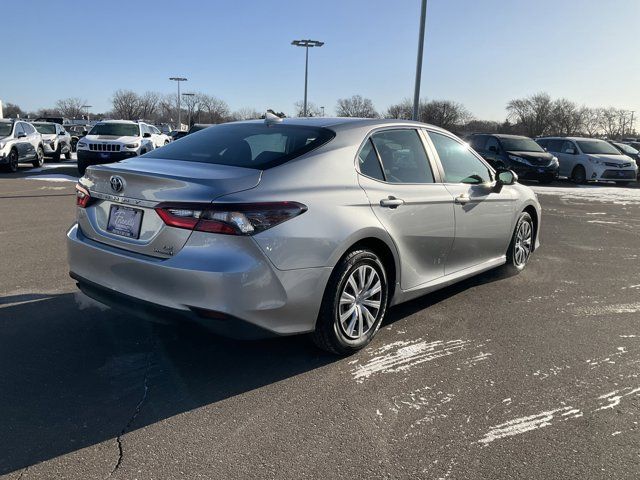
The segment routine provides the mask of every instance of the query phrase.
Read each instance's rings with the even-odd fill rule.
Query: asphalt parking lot
[[[542,245],[523,274],[507,279],[495,271],[390,310],[385,325],[369,348],[345,360],[322,353],[301,337],[241,343],[217,338],[194,327],[147,324],[97,305],[79,293],[67,274],[64,235],[74,218],[74,161],[0,175],[0,416],[0,478],[84,479],[373,478],[477,479],[518,478],[639,478],[640,469],[640,188],[576,187],[564,182],[537,188],[543,208]]]

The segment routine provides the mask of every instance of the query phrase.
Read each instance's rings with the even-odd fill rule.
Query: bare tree
[[[72,98],[61,99],[56,102],[56,109],[61,116],[64,117],[73,119],[74,118],[82,118],[85,112],[82,107],[88,102],[80,98],[74,97]]]
[[[202,114],[203,121],[206,123],[222,123],[228,121],[230,117],[230,110],[227,103],[215,96],[204,94],[197,94],[198,100]]]
[[[26,112],[17,105],[12,103],[7,103],[3,105],[3,113],[6,118],[25,118]]]
[[[243,120],[260,119],[263,114],[262,114],[253,108],[247,107],[243,107],[233,112],[230,116],[232,120]]]
[[[616,137],[622,134],[622,133],[626,119],[624,112],[614,107],[600,108],[600,126],[604,135],[608,137]]]
[[[584,124],[584,111],[575,103],[565,98],[561,98],[553,101],[549,121],[549,133],[565,136],[570,136],[579,134],[583,130]]]
[[[349,98],[342,98],[337,101],[336,113],[340,117],[376,118],[379,116],[375,109],[371,99],[362,97],[361,95],[354,95]]]
[[[461,104],[453,101],[445,100],[435,100],[427,102],[421,101],[419,108],[419,120],[423,122],[432,124],[448,130],[454,130],[463,126],[473,118],[470,112]]]
[[[546,93],[539,93],[529,97],[511,100],[507,105],[508,119],[519,125],[525,134],[532,137],[539,136],[547,132],[550,124],[552,108],[552,101],[550,96]]]
[[[581,110],[583,122],[582,128],[585,133],[590,136],[597,136],[601,131],[601,109],[598,108],[582,107]]]
[[[400,103],[394,104],[388,107],[385,114],[385,118],[403,119],[411,119],[413,111],[412,101],[408,99],[403,99]]]
[[[115,92],[112,98],[113,111],[112,112],[115,118],[127,120],[138,120],[141,116],[141,103],[139,95],[132,91],[120,89]]]
[[[313,117],[322,116],[322,111],[318,106],[311,102],[307,102],[307,117]],[[295,115],[293,116],[300,117],[304,116],[304,101],[298,101],[294,103],[295,109]]]
[[[150,121],[156,121],[161,99],[161,94],[156,92],[148,91],[139,97],[140,118]]]

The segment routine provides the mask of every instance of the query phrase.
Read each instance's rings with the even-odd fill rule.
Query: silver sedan
[[[521,272],[538,243],[541,213],[535,194],[510,171],[495,171],[459,138],[442,129],[425,124],[400,120],[330,118],[282,119],[269,116],[263,121],[237,122],[210,127],[150,153],[113,164],[90,167],[77,185],[77,222],[67,234],[70,273],[82,291],[96,300],[150,319],[186,319],[199,322],[214,331],[235,337],[310,333],[320,347],[338,354],[348,354],[368,345],[380,326],[388,307],[428,293],[499,265],[513,272]]]

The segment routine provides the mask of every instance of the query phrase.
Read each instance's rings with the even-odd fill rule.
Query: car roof
[[[604,141],[606,140],[596,138],[582,137],[560,136],[551,136],[547,137],[540,137],[535,140],[550,139],[560,139],[564,140],[583,141]]]
[[[494,136],[498,138],[531,138],[523,135],[506,134],[492,133],[475,133],[470,136],[477,136],[481,135],[490,136]]]
[[[143,122],[136,122],[129,120],[103,120],[98,122],[96,122],[101,124],[110,123],[122,123],[136,125],[139,123],[145,123]]]
[[[342,117],[291,117],[289,118],[284,118],[280,124],[287,125],[311,126],[316,127],[329,128],[333,130],[337,130],[366,127],[402,125],[406,126],[410,125],[415,127],[428,128],[439,131],[446,132],[446,130],[436,126],[416,121],[400,119],[368,118]],[[234,122],[235,123],[263,123],[266,121],[262,119],[260,120],[253,120]]]

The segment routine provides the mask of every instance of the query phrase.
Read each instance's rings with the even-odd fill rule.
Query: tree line
[[[634,112],[612,107],[596,107],[582,106],[566,98],[553,99],[548,93],[539,93],[511,100],[506,104],[506,119],[502,122],[477,119],[463,104],[450,100],[419,100],[418,120],[441,127],[459,134],[478,133],[509,133],[526,135],[532,137],[544,135],[620,137],[626,135],[636,135]],[[112,110],[99,114],[91,114],[92,118],[112,118],[134,120],[142,119],[156,123],[177,124],[177,95],[149,91],[141,94],[130,90],[119,89],[111,97]],[[247,107],[232,111],[225,101],[213,95],[197,92],[181,97],[181,119],[183,123],[213,123],[262,118],[264,113],[254,108]],[[340,117],[411,119],[413,111],[412,100],[406,99],[391,105],[385,111],[378,111],[371,99],[358,95],[338,99],[335,106],[335,114]],[[62,116],[68,118],[84,118],[86,101],[77,97],[58,100],[53,108],[31,113],[25,112],[15,104],[7,103],[4,107],[4,114],[8,117]],[[324,109],[311,102],[307,103],[307,116],[320,116],[325,114]],[[303,116],[303,102],[299,101],[294,104],[293,116]]]

